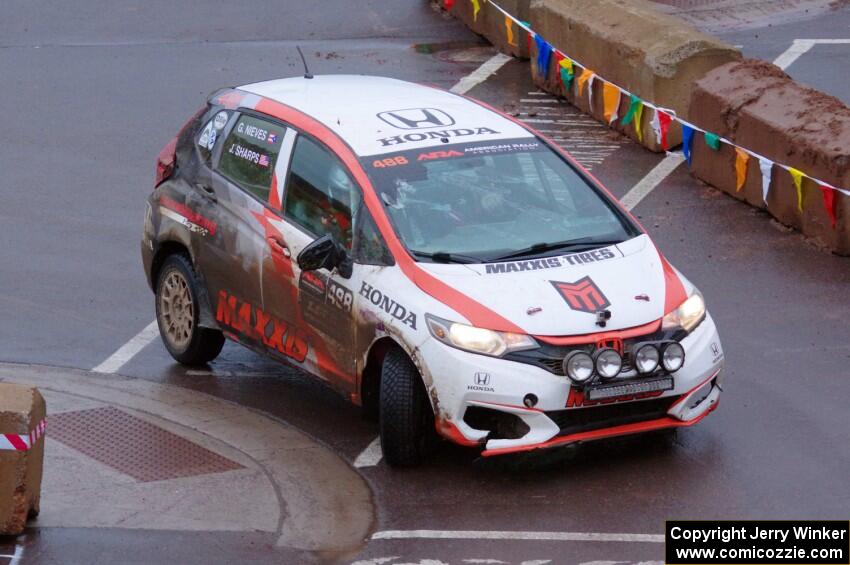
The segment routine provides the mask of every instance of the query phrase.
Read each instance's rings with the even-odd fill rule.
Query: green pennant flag
[[[704,136],[706,144],[712,149],[716,151],[720,149],[720,139],[718,135],[709,132],[705,132]]]
[[[574,68],[572,60],[565,57],[559,62],[561,80],[562,80],[565,89],[565,93],[568,94],[571,92],[571,86],[574,76]]]
[[[643,103],[636,95],[632,94],[630,98],[630,105],[626,114],[623,118],[621,122],[623,126],[630,124],[633,120],[637,112],[639,107],[643,106]]]

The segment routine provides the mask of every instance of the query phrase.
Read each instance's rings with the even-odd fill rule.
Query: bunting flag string
[[[608,123],[612,124],[618,117],[619,106],[621,101],[622,92],[617,86],[605,81],[603,84],[603,93],[604,115]]]
[[[736,191],[739,192],[743,189],[747,176],[747,168],[750,157],[748,153],[740,148],[736,147]]]
[[[673,120],[683,127],[683,140],[687,134],[689,141],[686,157],[691,163],[693,131],[703,133],[705,143],[714,151],[720,150],[721,142],[736,148],[736,186],[740,192],[745,182],[749,157],[757,157],[762,175],[762,186],[763,198],[766,204],[772,178],[773,164],[790,172],[797,190],[798,207],[802,212],[803,202],[803,179],[807,178],[816,183],[823,192],[824,204],[835,227],[836,191],[850,197],[850,190],[839,188],[808,175],[790,166],[776,163],[765,157],[694,125],[677,116],[673,110],[662,108],[642,99],[628,90],[601,77],[577,60],[567,55],[542,39],[535,41],[539,36],[531,27],[529,22],[520,20],[505,10],[494,0],[470,0],[473,8],[473,17],[476,21],[482,2],[504,14],[508,42],[516,46],[513,24],[526,32],[529,53],[536,42],[539,50],[542,44],[545,54],[538,53],[538,68],[545,78],[552,55],[555,56],[565,91],[569,93],[576,75],[576,66],[582,70],[577,79],[579,97],[583,96],[584,87],[588,87],[590,109],[593,113],[593,82],[597,78],[603,81],[603,99],[605,103],[605,117],[610,124],[614,122],[622,95],[628,96],[630,100],[629,108],[621,123],[624,127],[634,121],[635,135],[643,143],[642,117],[644,106],[655,110],[655,115],[651,123],[658,143],[668,151],[668,131]],[[455,0],[444,0],[444,8],[451,11]],[[612,103],[616,96],[617,107]]]
[[[772,172],[773,162],[765,158],[759,158],[759,165],[762,176],[762,184],[763,200],[766,206],[767,204],[767,199],[772,178]]]
[[[682,126],[682,151],[685,158],[689,167],[693,166],[692,165],[692,141],[695,131],[693,128],[686,126]]]

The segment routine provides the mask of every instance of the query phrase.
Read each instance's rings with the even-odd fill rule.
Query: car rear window
[[[242,115],[225,140],[217,168],[218,171],[265,203],[268,199],[275,165],[278,157],[285,128],[269,121],[247,115]]]

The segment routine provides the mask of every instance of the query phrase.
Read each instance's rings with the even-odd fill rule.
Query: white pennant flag
[[[655,134],[656,138],[656,143],[660,146],[662,142],[662,138],[661,125],[659,119],[659,113],[657,108],[654,108],[655,112],[654,116],[650,124]]]
[[[596,78],[596,74],[595,73],[590,76],[588,83],[588,87],[589,105],[590,113],[593,114],[593,85]]]
[[[766,205],[767,203],[767,198],[772,176],[772,168],[774,164],[772,161],[763,158],[759,158],[759,164],[762,176],[762,181],[763,199]]]

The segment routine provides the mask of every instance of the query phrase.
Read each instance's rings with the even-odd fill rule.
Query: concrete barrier
[[[477,19],[474,14],[474,5],[468,0],[457,0],[451,1],[439,0],[440,6],[462,21],[472,30],[486,39],[504,53],[524,59],[529,58],[527,32],[515,24],[510,25],[513,36],[513,42],[509,41],[508,33],[504,15],[498,10],[488,4],[487,0],[479,0],[479,9]],[[509,13],[521,21],[528,21],[530,0],[500,0],[499,5]]]
[[[39,510],[44,450],[43,432],[46,410],[45,401],[37,389],[23,385],[0,383],[0,535],[16,535],[22,532],[28,518],[37,515]]]
[[[556,48],[590,68],[599,76],[630,91],[642,99],[672,110],[685,119],[689,118],[690,95],[695,81],[717,66],[740,59],[740,51],[707,35],[678,19],[661,13],[647,0],[533,0],[530,9],[530,19],[533,29]],[[537,50],[534,46],[531,53],[532,73],[536,84],[545,90],[565,97],[577,107],[605,123],[601,81],[595,82],[592,112],[585,89],[584,96],[578,96],[577,80],[573,81],[570,93],[565,91],[553,56],[544,80],[536,67]],[[634,125],[621,126],[619,118],[612,126],[654,151],[661,151],[650,125],[654,113],[648,108],[644,111],[641,125],[643,133],[642,140],[637,137]],[[681,144],[681,129],[674,123],[669,132],[669,147]],[[620,101],[619,117],[625,116],[630,101],[624,96]]]
[[[691,121],[699,127],[728,139],[773,161],[793,167],[815,178],[842,188],[850,188],[850,108],[837,99],[794,81],[774,65],[759,60],[743,60],[716,68],[695,84],[691,100]],[[822,190],[811,180],[803,178],[803,213],[798,210],[797,192],[791,176],[786,170],[774,165],[766,209],[782,223],[796,228],[838,254],[850,256],[850,198],[835,192],[837,223],[835,229],[826,210]],[[764,207],[761,173],[758,160],[753,157],[748,161],[746,181],[740,193],[736,189],[735,148],[724,143],[718,152],[707,146],[701,133],[695,133],[693,143],[693,175],[739,199],[758,207]]]

